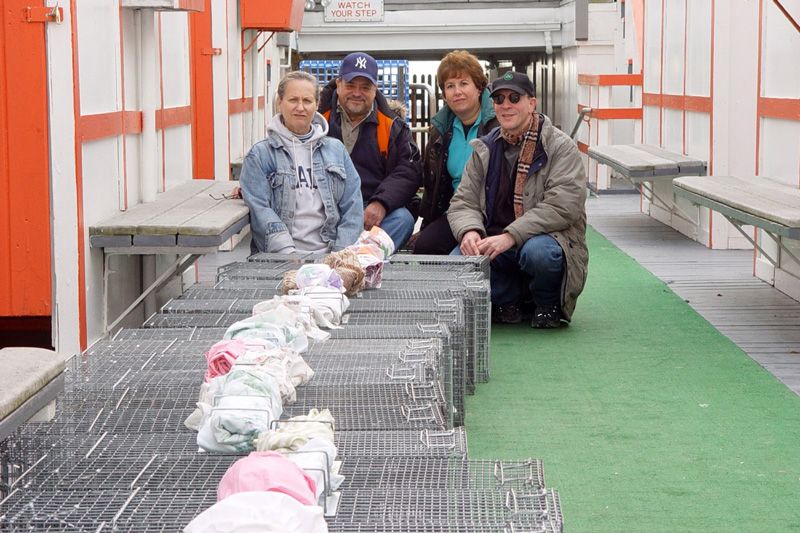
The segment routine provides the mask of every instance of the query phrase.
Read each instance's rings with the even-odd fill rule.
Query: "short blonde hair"
[[[319,103],[320,91],[317,79],[312,75],[303,71],[291,71],[284,76],[280,81],[278,85],[277,92],[278,100],[282,100],[285,94],[287,85],[293,81],[306,81],[312,84],[315,88],[314,93],[315,102]]]

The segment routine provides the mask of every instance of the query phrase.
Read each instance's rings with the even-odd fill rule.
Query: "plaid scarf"
[[[523,213],[523,194],[525,185],[538,141],[539,119],[539,114],[534,112],[531,117],[525,132],[520,135],[512,134],[501,129],[501,135],[505,141],[512,145],[522,144],[517,164],[513,199],[515,218],[519,218]]]

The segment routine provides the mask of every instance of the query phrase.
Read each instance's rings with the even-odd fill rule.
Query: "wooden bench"
[[[761,229],[775,241],[781,251],[800,264],[800,260],[782,243],[781,238],[800,240],[800,188],[790,186],[766,177],[709,176],[700,178],[696,177],[682,177],[673,181],[673,190],[676,195],[687,199],[696,205],[707,207],[721,214],[736,227],[739,232],[775,266],[779,266],[777,259],[770,256],[742,227],[746,225],[756,226]]]
[[[667,151],[655,146],[635,145],[606,145],[589,147],[588,152],[589,157],[609,166],[615,170],[622,176],[636,184],[646,181],[656,181],[686,175],[706,175],[707,163],[704,161]]]
[[[0,353],[0,442],[8,437],[21,425],[30,420],[45,421],[53,417],[56,396],[64,390],[64,377],[65,361],[62,355],[54,351],[38,348],[1,348]]]
[[[242,230],[249,222],[249,211],[243,200],[229,198],[237,183],[231,181],[193,180],[159,194],[155,201],[136,205],[126,211],[89,227],[90,247],[103,248],[104,256],[103,319],[104,333],[112,329],[150,294],[160,289],[174,277],[180,275],[193,264],[201,255],[214,252],[231,237]],[[177,259],[109,326],[108,322],[108,290],[109,260],[112,255],[178,255]]]
[[[634,144],[632,145],[605,145],[589,147],[588,152],[589,157],[612,168],[622,177],[645,190],[655,202],[659,203],[662,208],[692,224],[696,224],[694,220],[679,209],[674,203],[662,197],[655,188],[655,183],[660,182],[670,183],[673,179],[682,176],[705,176],[707,171],[707,165],[706,161],[675,153],[650,145]]]

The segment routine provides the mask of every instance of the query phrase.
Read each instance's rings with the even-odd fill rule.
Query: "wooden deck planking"
[[[753,276],[753,252],[746,250],[711,250],[687,238],[678,232],[639,212],[639,197],[635,195],[609,195],[587,200],[587,211],[590,224],[623,251],[665,282],[679,296],[688,302],[696,311],[796,394],[800,394],[800,303]]]

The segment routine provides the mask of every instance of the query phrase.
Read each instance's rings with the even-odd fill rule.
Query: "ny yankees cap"
[[[375,85],[377,85],[378,69],[377,61],[368,54],[361,52],[356,52],[348,55],[344,58],[340,66],[339,77],[345,81],[349,82],[356,77],[361,76],[367,78]]]

